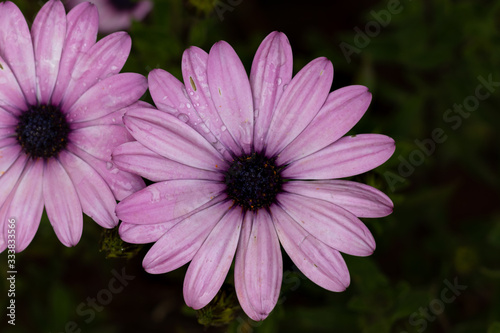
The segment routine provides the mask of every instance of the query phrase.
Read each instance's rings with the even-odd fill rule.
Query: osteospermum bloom
[[[190,262],[184,281],[184,297],[187,304],[195,309],[202,308],[212,300],[221,286],[235,257],[234,278],[237,295],[242,308],[254,321],[266,318],[277,302],[282,279],[282,258],[280,243],[296,266],[315,283],[331,291],[343,291],[350,283],[349,272],[340,252],[356,256],[368,256],[374,251],[375,242],[369,230],[357,217],[382,217],[391,213],[393,206],[390,199],[375,188],[339,178],[360,174],[381,165],[394,153],[395,145],[391,138],[376,133],[342,137],[364,115],[372,96],[364,86],[349,86],[330,93],[333,76],[333,65],[325,58],[314,59],[292,78],[292,50],[285,35],[274,31],[262,42],[254,58],[249,79],[238,56],[228,43],[221,41],[212,46],[209,54],[194,46],[185,51],[182,62],[183,84],[167,72],[158,69],[151,72],[148,79],[151,94],[158,109],[128,110],[123,122],[137,142],[123,144],[114,151],[113,160],[119,167],[157,182],[123,200],[117,207],[117,215],[121,219],[120,234],[125,241],[136,243],[156,242],[144,258],[143,265],[149,273],[165,273]]]
[[[95,6],[88,3],[77,6],[67,16],[61,1],[51,0],[45,4],[36,17],[30,30],[20,10],[11,2],[0,2],[0,252],[8,246],[7,220],[15,220],[15,250],[19,252],[26,248],[36,234],[44,207],[57,236],[65,246],[77,245],[82,233],[83,221],[82,211],[106,229],[116,226],[118,221],[114,211],[116,202],[145,186],[141,178],[118,169],[111,163],[111,152],[116,146],[132,139],[121,122],[125,108],[133,108],[147,88],[147,81],[143,76],[131,73],[118,74],[127,59],[131,45],[130,37],[125,33],[118,33],[105,37],[96,43],[98,16]]]
[[[146,17],[153,7],[153,3],[148,0],[91,0],[97,6],[101,20],[99,22],[99,31],[102,33],[107,33],[129,29],[133,20],[137,21],[141,21]],[[87,0],[69,0],[67,3],[68,7],[71,8]]]

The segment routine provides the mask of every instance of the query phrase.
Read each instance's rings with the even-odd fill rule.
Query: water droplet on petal
[[[259,115],[259,111],[260,113],[259,109],[255,109],[254,112],[254,116],[256,119]]]
[[[106,165],[106,169],[111,170],[109,169],[113,168],[113,163],[109,162],[107,162]]]
[[[277,83],[279,85],[281,85],[282,81],[282,79],[280,78],[278,78]]]
[[[288,84],[286,84],[283,86],[283,90],[285,90],[288,86]]]
[[[149,190],[151,194],[151,203],[155,203],[159,201],[160,201],[161,197],[161,193],[158,189],[154,187],[150,187]]]
[[[222,127],[221,125],[221,131],[223,132],[227,130],[227,127],[223,125]]]
[[[189,121],[189,117],[188,115],[184,113],[180,113],[178,116],[178,119],[186,123]]]
[[[206,134],[210,133],[210,131],[206,124],[202,123],[201,122],[200,127],[204,133],[208,133]]]

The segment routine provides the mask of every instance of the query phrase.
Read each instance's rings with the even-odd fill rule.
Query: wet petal
[[[67,29],[64,47],[63,48],[59,66],[59,72],[52,96],[52,104],[58,105],[66,91],[72,75],[75,64],[80,56],[86,54],[89,49],[95,44],[97,35],[98,23],[99,19],[97,9],[95,5],[87,2],[75,6],[67,15]]]
[[[123,170],[140,175],[140,176],[155,182],[177,179],[195,179],[218,180],[222,180],[222,174],[206,170],[191,167],[187,165],[176,162],[166,158],[150,150],[137,141],[122,144],[114,150],[112,160],[114,164]]]
[[[114,196],[107,184],[94,168],[93,168],[83,160],[75,155],[67,151],[62,151],[59,155],[59,160],[70,177],[77,192],[84,213],[90,217],[98,224],[105,228],[112,228],[118,224],[118,219],[115,214],[116,201]]]
[[[184,297],[186,304],[194,309],[199,309],[207,305],[215,296],[221,287],[226,277],[234,257],[240,233],[243,216],[240,208],[234,208],[229,211],[217,224],[212,230],[209,235],[195,255],[187,270],[184,282]]]
[[[126,242],[136,244],[142,244],[154,242],[158,241],[165,233],[175,225],[180,222],[181,218],[165,222],[156,224],[140,225],[126,222],[122,222],[119,227],[119,232],[120,238]]]
[[[316,115],[325,101],[330,90],[333,78],[333,67],[330,61],[325,58],[317,58],[308,64],[293,78],[281,97],[277,105],[270,124],[268,130],[266,142],[266,152],[268,156],[272,156],[276,155],[300,134],[307,126]]]
[[[119,203],[116,209],[118,217],[123,221],[138,224],[154,224],[171,220],[188,214],[202,205],[215,199],[224,189],[224,185],[217,182],[201,180],[172,180],[153,184],[144,189],[137,192],[128,197]]]
[[[232,203],[228,201],[218,203],[187,218],[174,226],[159,239],[148,252],[143,261],[143,266],[148,273],[155,274],[159,274],[171,271],[182,266],[191,260],[199,249],[211,231],[229,209]]]
[[[241,147],[246,154],[250,154],[253,137],[253,100],[249,80],[242,63],[233,48],[227,42],[221,41],[211,47],[208,59],[207,71],[209,87],[212,98],[219,115],[233,138]]]
[[[112,126],[101,125],[99,126],[90,126],[72,130],[68,137],[68,141],[90,154],[106,161],[111,161],[111,155],[115,147],[116,147],[126,142],[130,141],[126,127],[116,125]]]
[[[42,104],[47,104],[52,94],[53,90],[58,74],[60,61],[66,35],[66,13],[63,5],[61,1],[48,1],[41,9],[34,20],[31,32],[33,41],[35,60],[38,102]]]
[[[184,51],[182,59],[182,71],[185,88],[189,95],[196,109],[204,127],[200,125],[202,134],[208,130],[216,141],[214,145],[218,151],[229,160],[231,160],[230,154],[238,153],[242,150],[227,130],[227,127],[222,120],[212,100],[208,83],[207,67],[208,59],[208,54],[202,49],[193,46]],[[211,142],[213,142],[208,135],[204,137]],[[228,149],[231,153],[223,151]]]
[[[284,211],[279,206],[275,206],[272,210],[273,221],[282,246],[295,264],[311,281],[328,290],[339,292],[345,290],[350,283],[350,278],[347,266],[340,253],[336,250],[326,245],[310,234],[306,231]]]
[[[246,213],[254,215],[252,222],[248,223],[248,218],[245,219],[242,229],[235,262],[235,287],[240,304],[249,317],[257,321],[265,319],[274,308],[278,300],[282,279],[283,268],[281,252],[278,237],[274,228],[271,217],[265,210],[261,210],[256,213]]]
[[[280,154],[277,160],[277,164],[286,164],[291,161],[296,160],[311,154],[331,144],[347,133],[359,120],[367,110],[371,100],[371,95],[366,87],[362,86],[349,86],[337,90],[333,92],[328,96],[327,100],[311,123],[298,135],[296,139],[287,146]]]
[[[351,213],[340,207],[325,201],[292,194],[280,194],[279,199],[280,204],[285,211],[302,227],[313,236],[330,247],[347,254],[358,256],[366,256],[371,254],[375,248],[375,242],[373,237],[367,227],[356,217]]]
[[[130,105],[135,102],[143,95],[147,88],[147,82],[145,77],[141,75],[133,73],[121,73],[104,79],[98,82],[83,94],[71,107],[67,113],[68,121],[75,122],[86,121],[99,118],[122,108]]]
[[[379,166],[389,159],[395,150],[395,144],[393,139],[384,135],[376,134],[362,134],[360,135],[344,137],[340,139],[333,144],[321,150],[302,159],[292,163],[283,171],[282,176],[286,178],[295,179],[330,179],[347,177],[363,173]]]
[[[264,141],[276,106],[284,91],[284,87],[289,84],[292,77],[293,69],[293,56],[290,44],[285,34],[278,32],[272,32],[263,40],[258,49],[253,60],[250,76],[250,81],[252,92],[255,111],[254,147],[257,152],[262,151],[264,145]]]
[[[60,163],[55,159],[50,159],[46,162],[43,183],[43,195],[48,218],[59,240],[66,246],[75,246],[79,241],[82,234],[83,224],[83,218],[81,205],[75,188],[69,176]]]
[[[32,41],[29,29],[25,19],[18,7],[10,1],[0,2],[0,45],[3,45],[0,49],[0,55],[8,64],[15,76],[21,88],[28,103],[34,105],[37,103],[35,89],[36,85],[35,78],[35,65],[33,47]]]
[[[0,56],[0,113],[5,115],[0,118],[0,128],[7,124],[4,120],[7,115],[18,115],[21,110],[26,110],[27,108],[26,102],[22,91],[19,85],[15,76],[7,62]],[[3,109],[7,105],[11,107],[9,110]]]
[[[209,144],[206,140],[189,126],[174,116],[157,110],[145,109],[135,109],[127,112],[123,120],[127,128],[135,139],[151,150],[161,155],[177,162],[197,168],[216,171],[226,166],[226,162],[213,146]]]

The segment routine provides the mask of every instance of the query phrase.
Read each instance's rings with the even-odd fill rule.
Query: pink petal
[[[1,210],[0,215],[3,221],[14,218],[16,221],[15,229],[16,239],[16,252],[21,252],[30,244],[37,231],[43,210],[44,202],[42,192],[42,186],[44,166],[42,159],[36,162],[30,161],[27,163],[23,173],[18,183],[11,192],[9,197],[5,202]],[[5,228],[4,230],[4,238],[5,236]]]
[[[138,224],[154,224],[168,221],[188,214],[202,205],[215,199],[224,190],[225,185],[214,181],[196,180],[172,180],[153,184],[137,192],[126,198],[117,205],[116,212],[119,218],[123,221]]]
[[[373,237],[367,227],[357,218],[351,213],[340,207],[325,201],[293,194],[284,194],[279,195],[279,201],[283,209],[301,226],[309,233],[320,241],[337,250],[351,255],[360,256],[368,256],[375,250],[375,242]]]
[[[233,48],[227,42],[221,41],[211,47],[208,59],[207,67],[207,71],[209,87],[212,99],[222,121],[233,138],[241,147],[246,154],[250,154],[253,138],[253,133],[254,113],[252,95],[249,80],[242,63]]]
[[[72,129],[78,129],[92,126],[109,125],[123,125],[122,119],[126,112],[130,110],[147,108],[152,109],[156,109],[151,105],[142,101],[138,101],[128,106],[112,112],[106,115],[96,119],[87,120],[83,122],[77,122],[71,123]],[[133,137],[129,134],[129,136],[132,141]]]
[[[53,90],[58,74],[60,61],[66,35],[66,13],[63,5],[61,1],[48,1],[41,9],[38,13],[35,19],[31,30],[34,50],[38,100],[42,104],[47,104],[52,94]]]
[[[132,194],[144,188],[145,184],[140,176],[118,169],[112,162],[100,159],[93,156],[71,144],[68,146],[68,150],[81,158],[95,169],[108,185],[117,200],[122,200]]]
[[[337,90],[333,92],[328,96],[327,100],[316,116],[311,122],[280,154],[277,160],[277,164],[287,164],[291,161],[299,159],[311,154],[329,145],[337,140],[344,135],[356,124],[366,111],[371,101],[371,95],[366,87],[362,86],[349,86]]]
[[[160,274],[174,270],[182,266],[191,260],[215,226],[231,207],[232,202],[228,201],[224,201],[216,204],[193,215],[185,219],[177,224],[169,230],[154,244],[145,257],[143,261],[143,266],[148,273],[155,274]]]
[[[0,159],[0,188],[2,189],[0,192],[0,205],[6,201],[13,188],[16,186],[17,182],[20,178],[22,173],[26,166],[28,159],[26,155],[18,152],[19,146],[11,146],[0,150],[0,153],[5,153],[4,157]]]
[[[129,141],[128,133],[125,127],[116,125],[106,126],[105,124],[100,126],[91,126],[72,130],[68,137],[69,142],[77,146],[86,152],[105,161],[111,161],[111,155],[115,147],[119,146],[119,145]]]
[[[18,121],[16,117],[11,113],[7,111],[1,106],[0,107],[0,129],[5,129],[9,130],[13,133],[15,133],[15,130],[14,130],[17,125]],[[2,93],[1,82],[0,84],[0,94]],[[0,135],[0,139],[2,137],[1,133]],[[0,83],[1,81],[1,76],[0,77]],[[0,103],[2,103],[1,99]],[[0,99],[2,98],[1,96]],[[1,71],[0,74],[1,75]]]
[[[128,111],[123,120],[127,128],[135,139],[151,150],[163,156],[183,164],[202,169],[217,171],[227,166],[223,158],[212,145],[188,125],[170,114],[156,110],[146,109],[138,109]]]
[[[182,71],[185,88],[194,104],[200,118],[201,119],[198,132],[202,134],[208,132],[205,138],[213,143],[214,147],[229,160],[231,160],[231,154],[237,153],[242,150],[226,129],[227,128],[220,117],[218,112],[212,100],[208,83],[207,69],[208,55],[204,50],[193,46],[184,51],[182,59]],[[213,142],[210,136],[210,134],[214,138]],[[188,122],[192,126],[194,125]]]
[[[358,217],[383,217],[392,213],[393,208],[393,204],[389,197],[380,191],[370,186],[356,182],[341,180],[326,180],[324,181],[294,181],[286,182],[283,186],[284,191],[330,202],[347,210]]]
[[[179,218],[171,221],[156,224],[140,225],[134,224],[132,223],[122,222],[119,227],[119,232],[120,238],[126,242],[136,244],[142,244],[154,242],[158,241],[165,233],[175,225],[180,222],[183,218]]]
[[[310,234],[306,231],[284,211],[278,206],[274,206],[272,210],[273,221],[282,246],[295,264],[311,281],[328,290],[339,292],[345,290],[350,283],[350,278],[348,268],[340,253],[336,250],[326,245]]]
[[[99,20],[96,6],[88,2],[84,2],[71,10],[67,15],[67,29],[64,47],[63,48],[59,66],[59,72],[52,96],[52,104],[57,105],[60,103],[71,79],[74,67],[78,59],[83,55],[95,44],[97,35],[98,24]]]
[[[222,174],[206,170],[191,167],[171,160],[159,155],[145,147],[140,143],[135,141],[123,144],[119,146],[114,150],[112,159],[113,163],[121,169],[129,172],[137,174],[145,178],[156,182],[175,179],[197,179],[222,180]]]
[[[254,149],[259,152],[263,150],[264,146],[264,141],[276,106],[284,91],[284,87],[289,84],[292,77],[293,69],[293,56],[290,44],[285,34],[278,32],[272,32],[263,40],[258,49],[253,60],[250,76],[250,82],[252,91],[255,110],[254,141]]]
[[[116,201],[114,196],[109,187],[97,171],[83,160],[75,155],[67,151],[62,151],[59,155],[59,161],[69,175],[78,194],[83,211],[87,215],[104,228],[112,228],[118,224],[118,219],[115,214]]]
[[[69,122],[77,122],[86,121],[99,118],[122,108],[130,105],[135,102],[143,95],[147,88],[147,81],[145,77],[141,75],[133,73],[121,73],[107,78],[97,83],[84,93],[71,107],[67,113],[67,118]]]
[[[221,287],[226,277],[234,257],[240,234],[240,230],[243,218],[242,210],[239,208],[233,208],[217,223],[193,258],[186,273],[184,281],[184,297],[186,304],[194,309],[199,309],[207,305],[215,296]]]
[[[325,58],[317,58],[308,64],[294,77],[286,88],[277,105],[267,132],[266,147],[266,155],[271,156],[276,155],[300,134],[307,126],[316,115],[325,101],[329,93],[333,78],[333,67],[330,61]]]
[[[379,166],[389,159],[395,150],[395,143],[392,138],[378,134],[362,134],[360,135],[343,137],[331,145],[321,150],[302,159],[292,163],[283,171],[282,176],[286,178],[295,179],[328,179],[348,177],[366,172]]]
[[[5,146],[0,148],[0,177],[2,177],[18,158],[21,152],[21,147],[17,144],[12,144],[14,145]],[[2,191],[4,191],[4,188],[2,188]]]
[[[77,60],[73,69],[70,80],[67,87],[66,94],[64,95],[61,108],[67,111],[83,93],[99,81],[99,80],[118,73],[126,62],[131,48],[131,40],[128,34],[124,32],[118,32],[107,36],[100,40]]]
[[[253,218],[249,224],[249,219],[245,218],[243,225],[235,261],[235,287],[240,304],[248,316],[254,320],[259,321],[265,319],[274,308],[278,300],[282,279],[282,257],[278,237],[273,225],[271,217],[266,210],[261,210],[256,213],[247,212],[247,215],[252,214]]]
[[[10,1],[0,2],[0,46],[0,55],[8,64],[15,76],[25,96],[26,101],[32,105],[36,105],[35,82],[35,65],[32,40],[28,26],[23,15],[17,6]]]
[[[27,108],[26,102],[22,91],[19,85],[15,76],[7,62],[0,56],[0,114],[6,114],[0,117],[0,127],[7,125],[4,117],[7,117],[7,115],[18,115],[21,110],[26,110]],[[7,105],[11,107],[10,110],[4,109]],[[9,112],[11,109],[13,113]],[[9,123],[10,124],[12,120],[10,120]]]
[[[50,159],[46,162],[43,183],[43,195],[48,218],[59,240],[66,246],[75,246],[79,241],[82,234],[83,224],[83,218],[81,205],[75,188],[69,176],[59,162],[55,159]]]

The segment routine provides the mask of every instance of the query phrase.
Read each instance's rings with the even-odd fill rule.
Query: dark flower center
[[[241,156],[234,160],[229,168],[225,173],[226,194],[237,204],[247,210],[255,211],[261,208],[266,208],[275,202],[277,194],[281,192],[282,185],[281,170],[275,163],[275,159],[270,159],[259,153],[254,153],[250,155]]]
[[[17,139],[26,154],[33,158],[42,158],[47,159],[56,156],[60,151],[66,147],[68,140],[68,136],[70,129],[64,114],[56,107],[49,105],[42,105],[38,106],[32,106],[18,117],[18,124],[16,128],[16,133]]]
[[[130,10],[134,8],[138,5],[138,1],[130,0],[109,0],[111,4],[115,9],[120,11],[123,10],[123,11]]]

